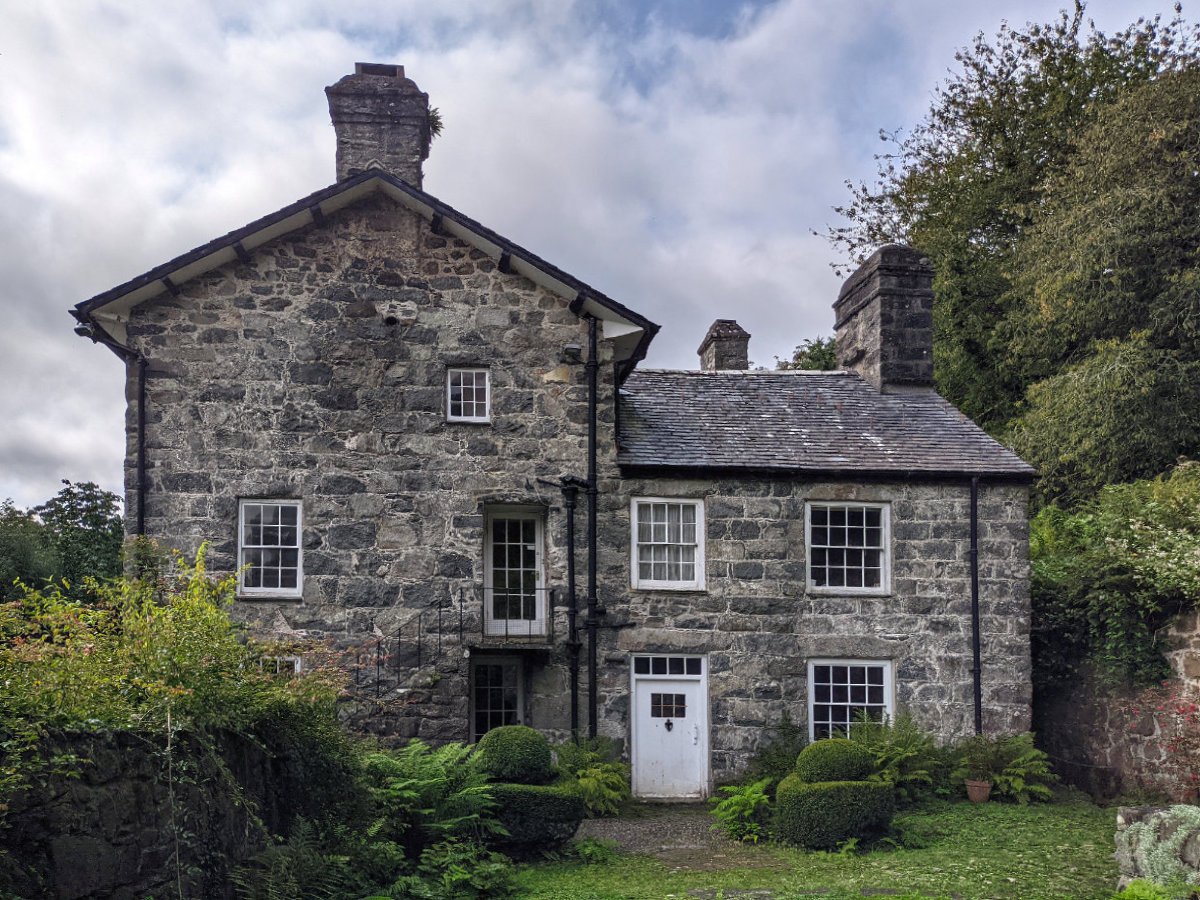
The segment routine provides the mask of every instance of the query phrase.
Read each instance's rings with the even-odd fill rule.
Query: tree
[[[818,337],[814,339],[807,339],[794,350],[792,360],[781,360],[776,357],[776,370],[813,370],[817,371],[834,370],[838,368],[835,337]]]
[[[1005,436],[1015,449],[1038,469],[1040,499],[1073,507],[1093,497],[1106,485],[1154,476],[1171,468],[1179,457],[1200,449],[1200,418],[1194,412],[1200,408],[1200,363],[1180,359],[1178,353],[1151,346],[1144,332],[1124,342],[1112,341],[1100,344],[1093,355],[1030,387],[1023,411],[1010,425]]]
[[[53,533],[33,515],[16,508],[10,499],[0,504],[0,601],[12,599],[20,593],[13,584],[18,580],[35,588],[56,575],[61,567]]]
[[[1141,333],[1146,344],[1189,360],[1200,359],[1200,167],[1200,69],[1171,73],[1130,89],[1098,111],[1092,123],[1075,137],[1073,155],[1061,172],[1045,180],[1042,205],[1013,256],[1013,285],[1006,326],[1011,364],[1027,382],[1050,376],[1094,351],[1095,341],[1126,341]]]
[[[35,512],[53,537],[59,560],[56,576],[65,579],[73,585],[80,584],[86,575],[100,579],[121,575],[121,551],[124,534],[124,527],[117,495],[89,482],[76,484],[64,479],[64,486],[55,497],[36,508]]]
[[[955,56],[960,70],[938,89],[927,117],[908,134],[880,132],[891,149],[880,156],[876,183],[851,185],[851,202],[836,210],[850,221],[826,234],[856,264],[881,243],[898,240],[919,247],[935,264],[935,357],[938,385],[943,394],[987,427],[999,427],[1012,416],[1029,383],[1029,371],[1011,366],[1010,334],[1003,326],[1012,303],[1013,262],[1019,243],[1038,217],[1049,179],[1064,171],[1076,151],[1076,138],[1124,91],[1195,63],[1200,58],[1198,29],[1182,20],[1179,6],[1172,20],[1144,19],[1110,37],[1085,21],[1082,1],[1054,22],[1014,29],[1004,24],[993,42],[981,35]]]

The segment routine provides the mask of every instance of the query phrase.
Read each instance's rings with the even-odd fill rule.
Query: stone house
[[[76,306],[77,331],[111,348],[127,363],[127,504],[131,529],[190,552],[208,541],[212,569],[240,572],[238,614],[262,633],[348,650],[353,678],[346,715],[381,736],[470,741],[496,725],[523,722],[562,740],[574,729],[613,737],[626,749],[641,796],[701,796],[737,771],[785,714],[818,737],[847,726],[860,711],[883,716],[904,707],[941,736],[1028,729],[1030,715],[1027,489],[1033,470],[935,394],[932,379],[932,271],[912,248],[884,246],[848,280],[835,304],[839,372],[748,371],[748,334],[731,320],[718,320],[704,340],[695,372],[640,367],[658,325],[424,192],[421,171],[430,143],[428,99],[398,66],[363,64],[327,91],[337,140],[337,183]]]

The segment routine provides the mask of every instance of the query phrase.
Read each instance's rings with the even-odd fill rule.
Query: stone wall
[[[357,692],[346,713],[381,737],[467,740],[469,653],[519,654],[525,661],[526,721],[560,739],[568,727],[566,623],[561,605],[550,617],[550,639],[526,647],[481,636],[485,515],[499,505],[537,511],[545,525],[545,589],[566,587],[566,523],[560,490],[545,481],[586,473],[587,394],[583,368],[562,348],[586,343],[586,327],[561,298],[498,268],[489,257],[448,236],[379,194],[312,225],[133,311],[129,341],[149,356],[147,531],[167,545],[191,551],[208,540],[213,570],[235,568],[238,497],[293,498],[305,503],[303,601],[246,600],[237,611],[261,631],[324,642],[355,660]],[[600,344],[600,602],[610,610],[600,634],[602,731],[622,742],[628,738],[629,652],[679,650],[709,654],[715,776],[731,777],[785,711],[805,721],[806,659],[813,655],[894,660],[898,701],[945,738],[969,731],[971,718],[968,484],[838,483],[749,477],[627,479],[616,467],[612,352]],[[1027,524],[1024,487],[984,484],[980,509],[986,727],[1022,731],[1029,721]],[[892,508],[893,591],[886,597],[805,595],[804,501],[811,498],[883,501]],[[708,506],[708,589],[701,593],[631,591],[629,499],[646,495],[704,498]],[[494,383],[490,425],[446,422],[444,377],[448,366],[488,366]],[[437,602],[455,617],[461,597],[466,635],[445,634],[439,659],[415,666],[412,646],[379,641]],[[584,579],[586,502],[581,502],[577,522],[580,598]],[[126,476],[129,503],[135,503],[132,418]]]
[[[299,801],[294,776],[287,774],[287,761],[265,752],[260,744],[231,737],[222,740],[219,758],[193,740],[181,737],[169,758],[162,743],[141,735],[119,734],[62,736],[51,741],[47,752],[76,754],[81,760],[78,777],[54,776],[13,800],[6,829],[0,832],[0,891],[7,896],[65,899],[102,898],[137,900],[152,897],[182,896],[220,898],[233,896],[228,875],[266,843],[267,829],[284,833]],[[246,798],[263,818],[252,816]],[[168,776],[168,757],[172,764],[173,779]]]
[[[608,603],[610,624],[636,624],[607,632],[603,650],[604,730],[616,739],[626,737],[630,652],[708,653],[714,778],[732,778],[765,737],[764,726],[777,724],[785,712],[796,722],[807,722],[807,660],[818,656],[893,661],[897,703],[944,740],[970,733],[973,727],[969,563],[969,485],[822,482],[744,477],[733,479],[630,479],[604,492],[601,520],[602,545],[624,549],[604,556],[602,599]],[[1022,732],[1030,727],[1029,628],[1026,493],[1022,486],[985,485],[979,498],[984,725],[989,732]],[[888,503],[891,507],[892,591],[886,596],[806,594],[804,508],[806,500],[850,500]],[[707,524],[707,591],[697,592],[629,590],[629,500],[640,495],[704,499]]]
[[[1132,881],[1140,879],[1163,885],[1182,882],[1195,885],[1200,877],[1200,807],[1179,805],[1171,807],[1120,807],[1117,812],[1116,857],[1120,874],[1118,888],[1123,889]]]
[[[432,233],[427,222],[378,194],[328,218],[326,222],[261,247],[246,264],[232,264],[185,285],[178,298],[167,296],[134,309],[129,341],[149,356],[147,531],[166,545],[190,551],[210,541],[210,566],[219,572],[235,568],[238,497],[291,498],[304,500],[304,602],[251,600],[239,605],[239,615],[281,637],[301,635],[353,650],[393,631],[432,604],[465,596],[475,604],[467,629],[479,635],[485,512],[491,506],[516,504],[546,515],[546,585],[566,582],[561,492],[541,480],[586,474],[586,385],[582,366],[564,357],[563,346],[586,344],[586,327],[562,299],[515,275],[501,273],[490,258],[456,239]],[[465,666],[441,672],[419,714],[383,717],[372,729],[435,740],[466,739]],[[445,383],[447,366],[488,366],[494,389],[491,425],[446,422]],[[608,345],[601,345],[602,465],[613,466],[612,370]],[[126,492],[134,502],[134,422],[130,420]],[[564,628],[561,612],[552,629]]]
[[[1036,698],[1034,726],[1041,746],[1050,754],[1056,771],[1068,782],[1104,801],[1128,793],[1191,803],[1200,797],[1200,692],[1192,681],[1178,678],[1141,690],[1115,689],[1083,671],[1074,684],[1045,691]],[[1168,630],[1185,627],[1188,617]],[[1189,658],[1175,655],[1172,662]]]

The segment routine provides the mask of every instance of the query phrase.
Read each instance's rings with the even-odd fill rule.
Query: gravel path
[[[677,868],[716,870],[738,867],[773,868],[784,864],[772,855],[752,846],[732,841],[711,828],[714,821],[706,804],[640,804],[619,818],[585,820],[576,836],[616,842],[623,851],[653,856]]]

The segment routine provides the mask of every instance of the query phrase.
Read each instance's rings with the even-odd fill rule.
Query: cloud
[[[459,0],[447,4],[418,0],[277,0],[173,4],[71,0],[8,5],[0,57],[0,302],[8,316],[0,337],[1,394],[0,493],[26,506],[49,498],[63,476],[120,490],[123,449],[124,367],[110,352],[73,336],[67,307],[333,181],[333,139],[323,92],[358,60],[399,61],[443,112],[447,132],[434,143],[425,188],[663,325],[648,363],[691,367],[696,347],[712,318],[736,316],[753,335],[751,357],[766,365],[807,337],[830,333],[838,281],[829,268],[833,253],[813,232],[832,219],[831,207],[844,198],[843,180],[870,177],[878,128],[911,125],[924,112],[934,85],[976,31],[994,32],[1001,14],[1016,23],[1054,16],[1055,2],[1011,0],[1000,14],[992,3],[776,0],[731,4],[718,0]],[[1121,2],[1110,0],[1091,7],[1106,28],[1124,23]]]

